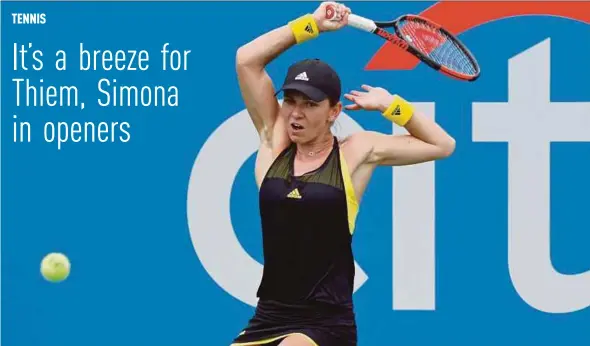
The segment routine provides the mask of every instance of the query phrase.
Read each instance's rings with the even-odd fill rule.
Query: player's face
[[[329,131],[332,124],[340,112],[341,105],[330,106],[330,102],[327,99],[320,102],[316,102],[311,100],[301,93],[288,91],[284,94],[284,101],[281,110],[281,116],[287,121],[287,131],[292,142],[299,143],[304,143],[312,141]]]

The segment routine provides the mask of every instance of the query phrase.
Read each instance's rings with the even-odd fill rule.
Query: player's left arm
[[[415,110],[413,106],[398,95],[393,95],[383,88],[376,88],[364,85],[365,92],[352,91],[344,96],[354,103],[346,106],[347,110],[356,110],[360,109],[380,111],[385,117],[403,127],[407,130],[408,135],[393,135],[370,131],[363,131],[352,135],[350,140],[357,143],[359,147],[364,147],[364,164],[395,166],[416,164],[445,158],[450,156],[455,150],[455,139],[435,122],[423,114]]]

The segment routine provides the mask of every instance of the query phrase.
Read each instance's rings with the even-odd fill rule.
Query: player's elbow
[[[243,67],[247,65],[248,60],[247,51],[244,46],[242,46],[237,49],[235,59],[236,67],[238,70]]]
[[[235,59],[236,63],[236,67],[238,70],[251,67],[255,65],[256,63],[255,55],[252,52],[252,48],[247,44],[242,46],[237,49]]]
[[[438,145],[438,147],[440,151],[440,158],[442,159],[450,157],[454,152],[456,147],[456,142],[454,138],[450,136],[448,136],[448,138],[443,142]]]

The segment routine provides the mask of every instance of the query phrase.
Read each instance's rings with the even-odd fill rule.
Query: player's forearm
[[[405,128],[409,134],[425,142],[436,146],[449,155],[455,150],[455,141],[453,137],[449,135],[446,131],[435,122],[420,112],[415,112],[412,117],[405,126]]]
[[[262,69],[268,64],[282,53],[297,43],[291,29],[287,24],[264,34],[240,47],[237,52],[237,63],[239,67],[245,67],[258,69]]]
[[[453,137],[448,134],[445,130],[434,121],[423,114],[415,110],[412,105],[399,98],[394,103],[394,96],[393,95],[384,99],[379,110],[382,112],[392,112],[392,105],[401,104],[399,105],[405,104],[409,106],[402,106],[402,112],[410,110],[412,111],[412,115],[407,122],[403,125],[410,135],[426,143],[436,146],[449,155],[455,150],[455,141]]]

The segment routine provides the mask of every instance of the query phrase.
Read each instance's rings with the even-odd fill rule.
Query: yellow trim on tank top
[[[350,234],[353,234],[355,229],[356,219],[358,213],[359,207],[358,201],[355,194],[354,188],[349,171],[348,167],[343,154],[341,150],[339,152],[340,160],[340,164],[342,172],[344,186],[347,203],[347,208],[349,228]]]
[[[286,338],[293,335],[300,335],[307,339],[314,346],[319,346],[315,341],[308,336],[302,333],[291,333],[279,336],[252,342],[234,343],[229,346],[245,346],[262,345],[266,344],[282,339]]]

